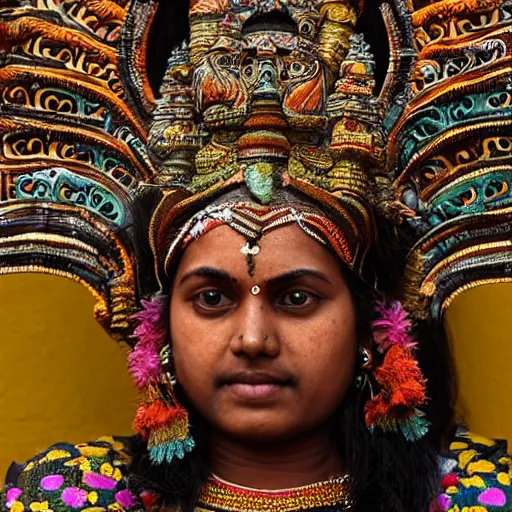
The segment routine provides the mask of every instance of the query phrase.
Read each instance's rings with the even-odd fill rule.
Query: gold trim
[[[348,475],[300,487],[274,490],[270,489],[256,489],[235,484],[213,475],[202,489],[198,505],[199,509],[232,512],[251,512],[257,510],[264,510],[268,512],[291,512],[335,506],[341,507],[340,511],[350,511],[353,507],[353,502],[349,494],[349,479]]]

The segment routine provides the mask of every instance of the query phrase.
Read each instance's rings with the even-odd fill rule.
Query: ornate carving
[[[275,188],[290,167],[287,163],[294,146],[302,147],[317,138],[320,147],[322,135],[328,136],[327,99],[342,58],[349,46],[349,38],[355,22],[355,10],[345,1],[274,0],[267,2],[249,0],[197,0],[190,5],[191,31],[189,59],[171,61],[153,129],[154,134],[162,133],[163,121],[169,126],[152,146],[162,159],[163,169],[177,168],[181,181],[186,181],[183,173],[188,173],[190,181],[189,190],[197,193],[240,175],[258,200],[269,201]],[[182,169],[176,162],[176,157],[183,159],[183,151],[196,152],[195,168]],[[183,141],[190,141],[190,147],[183,147]],[[180,109],[176,108],[177,98],[181,100]],[[201,141],[205,146],[199,150]]]
[[[486,0],[441,0],[412,13],[417,59],[411,74],[412,100],[390,133],[390,156],[396,171],[396,196],[412,212],[408,220],[421,238],[410,254],[408,292],[413,298],[415,288],[422,291],[414,307],[423,308],[428,304],[432,315],[441,315],[456,294],[476,284],[499,281],[512,267],[510,214],[512,174],[511,140],[508,134],[512,125],[512,89],[510,79],[510,66],[512,50],[512,5],[510,1]]]
[[[93,180],[81,177],[62,168],[53,168],[26,174],[19,175],[16,180],[16,199],[30,199],[38,201],[52,201],[58,203],[82,206],[99,214],[117,226],[121,226],[125,220],[125,214],[122,203],[104,187]]]
[[[435,85],[445,80],[450,79],[458,75],[478,70],[484,67],[489,67],[493,64],[506,57],[507,53],[507,45],[502,39],[491,39],[478,43],[472,43],[456,52],[451,52],[450,56],[444,56],[437,59],[423,59],[417,62],[412,79],[413,81],[413,91],[417,93]]]

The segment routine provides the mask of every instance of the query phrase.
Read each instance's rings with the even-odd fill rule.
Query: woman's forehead
[[[277,274],[292,271],[298,268],[309,268],[324,272],[332,272],[339,273],[339,265],[334,255],[326,248],[309,236],[297,225],[286,225],[262,236],[258,243],[258,252],[253,255],[254,265],[253,279],[268,279]],[[247,275],[247,241],[241,234],[225,224],[209,232],[191,243],[185,250],[178,269],[178,275],[182,275],[198,267],[211,267],[227,271],[234,277]]]

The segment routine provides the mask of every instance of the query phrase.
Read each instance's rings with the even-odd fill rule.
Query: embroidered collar
[[[270,512],[289,512],[309,510],[316,510],[328,508],[338,511],[349,511],[353,509],[353,504],[349,492],[349,478],[345,476],[305,486],[287,489],[273,490],[262,490],[239,486],[223,480],[216,476],[212,476],[203,488],[199,501],[198,510],[230,512],[250,512],[264,510]]]

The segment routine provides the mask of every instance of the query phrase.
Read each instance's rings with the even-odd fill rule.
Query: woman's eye
[[[314,303],[318,298],[307,292],[301,291],[294,291],[288,293],[283,297],[282,302],[283,305],[291,307],[297,307],[310,305]]]
[[[217,290],[206,290],[197,295],[195,299],[195,303],[199,306],[205,308],[211,309],[216,308],[221,308],[232,305],[233,301],[223,293]]]

